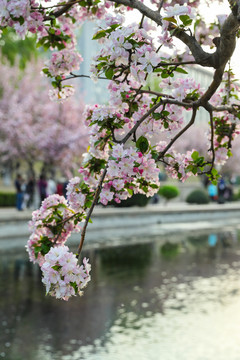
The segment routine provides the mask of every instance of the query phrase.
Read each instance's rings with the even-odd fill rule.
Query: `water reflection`
[[[82,298],[75,298],[66,303],[45,296],[40,274],[37,267],[29,263],[24,251],[19,253],[0,253],[0,358],[11,360],[72,360],[76,359],[99,360],[122,360],[131,355],[133,359],[154,360],[214,360],[238,360],[240,351],[240,256],[240,246],[238,233],[232,229],[227,232],[194,234],[165,239],[156,237],[149,239],[145,243],[131,245],[131,238],[128,245],[116,248],[90,249],[83,255],[90,257],[93,269],[92,274],[93,279]]]

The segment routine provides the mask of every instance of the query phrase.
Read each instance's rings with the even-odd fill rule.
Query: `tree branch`
[[[102,174],[95,192],[94,198],[92,202],[91,206],[87,214],[82,231],[81,236],[81,238],[77,253],[78,255],[79,256],[81,252],[82,248],[85,238],[86,230],[91,216],[94,208],[97,203],[102,187],[102,184],[106,175],[107,171],[107,164]]]
[[[185,108],[191,108],[194,106],[195,102],[186,101],[182,100],[184,101],[174,100],[176,99],[172,96],[168,94],[160,93],[155,91],[147,90],[146,90],[142,89],[144,90],[139,90],[139,93],[143,93],[155,95],[159,97],[164,97],[167,99],[163,99],[161,100],[162,104],[169,104],[181,106]]]
[[[196,116],[197,111],[197,107],[195,103],[195,106],[193,108],[192,115],[191,119],[187,125],[173,138],[166,147],[159,155],[157,159],[158,162],[166,153],[179,137],[185,132],[194,124]]]
[[[123,144],[125,144],[129,138],[130,138],[132,134],[134,134],[143,121],[150,115],[160,106],[164,103],[161,101],[156,104],[144,115],[139,119],[133,127],[126,135],[122,140],[118,141],[118,143]]]
[[[60,80],[62,82],[68,80],[70,80],[76,78],[87,78],[91,79],[91,76],[89,75],[79,74],[79,75],[72,73],[69,74],[72,76],[69,76]],[[108,80],[110,80],[105,77],[103,77],[99,76],[98,79]]]
[[[58,10],[54,11],[52,15],[56,16],[54,17],[57,18],[59,17],[68,11],[73,5],[75,5],[76,2],[71,0],[69,1]],[[43,18],[45,19],[43,20],[51,20],[51,17],[47,16]]]
[[[215,71],[214,75],[213,80],[206,92],[205,92],[199,100],[199,105],[206,105],[208,101],[209,101],[220,85],[222,81],[222,79],[224,72],[225,65],[223,66],[222,66],[218,69]]]
[[[209,53],[204,51],[194,36],[188,35],[185,31],[178,28],[173,32],[173,36],[174,36],[181,40],[184,44],[188,46],[194,58],[199,65],[210,67],[217,69],[221,67],[224,68],[227,62],[230,58],[235,50],[236,42],[236,35],[239,28],[240,24],[237,17],[232,14],[230,14],[224,23],[221,30],[217,50],[213,53]]]
[[[153,10],[148,7],[138,0],[110,0],[108,1],[113,2],[117,4],[123,5],[139,10],[140,13],[145,16],[154,21],[159,25],[162,25],[162,17],[159,13],[158,10],[156,11]]]
[[[236,116],[237,116],[240,110],[240,104],[234,104],[228,105],[216,106],[218,107],[213,106],[209,103],[208,102],[208,106],[212,108],[210,109],[215,112],[219,112],[226,111],[235,115]]]
[[[214,141],[214,132],[213,115],[211,110],[209,111],[210,119],[211,135],[211,146],[209,150],[213,153],[212,154],[211,166],[209,170],[210,172],[213,168],[215,160],[215,156]]]

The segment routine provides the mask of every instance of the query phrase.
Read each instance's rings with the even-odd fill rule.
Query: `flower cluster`
[[[44,200],[39,210],[33,211],[32,220],[29,224],[29,227],[32,232],[26,247],[31,261],[38,263],[41,268],[43,275],[42,280],[46,287],[46,293],[54,296],[59,299],[68,300],[70,296],[77,295],[81,295],[81,291],[91,279],[89,274],[91,267],[87,260],[84,258],[82,267],[78,265],[77,256],[70,252],[68,247],[64,245],[66,241],[69,237],[72,231],[80,231],[79,223],[82,218],[82,214],[75,213],[69,206],[64,197],[57,195],[52,195]]]
[[[83,193],[82,186],[82,180],[78,177],[73,177],[69,182],[67,186],[67,198],[70,204],[72,209],[77,212],[81,212],[84,213],[85,209],[86,202],[87,196]]]
[[[109,156],[106,177],[104,181],[100,195],[100,202],[106,206],[109,202],[113,200],[118,203],[127,198],[137,193],[145,194],[147,196],[153,196],[160,186],[159,179],[159,170],[154,159],[152,157],[151,152],[144,154],[140,151],[131,147],[125,149],[122,143],[117,145],[113,146]],[[90,156],[84,167],[86,168],[81,168],[80,172],[84,177],[84,181],[89,187],[93,186],[92,180],[91,167],[97,159]],[[79,194],[78,186],[74,194],[71,193],[71,198],[76,198],[77,206],[78,206],[77,200],[81,198],[82,200],[82,194]],[[145,137],[143,143],[149,143]],[[77,177],[74,182],[78,183]]]
[[[180,101],[185,100],[196,100],[203,92],[200,87],[200,84],[197,84],[194,79],[187,77],[189,78],[179,78],[172,80],[167,79],[162,81],[161,84],[164,88],[170,92],[171,90],[171,95],[176,99]]]
[[[41,267],[43,275],[42,281],[46,287],[46,293],[59,299],[68,300],[71,296],[80,295],[82,294],[82,290],[87,284],[91,279],[89,273],[91,269],[91,266],[86,258],[83,259],[83,265],[79,266],[77,258],[73,253],[69,252],[69,248],[66,246],[58,246],[50,249],[50,251],[46,254],[44,258],[44,262]]]
[[[41,12],[36,10],[39,5],[33,0],[2,0],[0,4],[0,23],[1,27],[7,27],[5,26],[13,27],[16,31],[20,37],[24,38],[28,30],[33,33],[40,32],[40,33],[44,30],[45,26],[43,22],[44,18]]]
[[[83,59],[79,53],[66,49],[65,49],[58,52],[56,52],[52,53],[51,58],[48,65],[48,69],[50,73],[53,77],[66,75],[75,70],[78,70],[81,62],[83,61]]]
[[[44,262],[44,257],[53,245],[63,245],[70,236],[73,231],[77,232],[81,231],[79,225],[74,223],[74,217],[75,213],[69,206],[65,198],[63,196],[57,195],[51,195],[43,201],[41,207],[32,213],[32,219],[29,223],[29,228],[32,233],[27,244],[27,249],[31,261],[41,264]]]
[[[215,160],[216,164],[223,166],[231,155],[231,149],[233,141],[237,138],[240,133],[240,129],[239,118],[236,112],[230,113],[226,111],[214,112],[213,123],[214,121],[214,138],[213,138],[215,153]],[[212,102],[213,106],[221,106],[226,104],[233,105],[237,107],[240,106],[239,91],[239,85],[234,79],[233,73],[230,71],[224,73],[223,78],[223,86],[216,92],[212,98]],[[209,139],[211,138],[211,134],[209,132]]]
[[[69,86],[64,86],[60,88],[62,89],[53,89],[49,90],[49,96],[50,100],[55,101],[53,102],[58,102],[62,103],[63,102],[70,97],[75,93],[75,89],[71,86],[67,85]]]
[[[139,28],[138,24],[132,24],[128,26],[124,26],[120,23],[117,24],[110,21],[103,23],[104,29],[102,29],[102,25],[100,23],[100,30],[94,35],[93,39],[99,39],[103,45],[99,54],[95,58],[96,65],[93,64],[91,70],[94,76],[98,76],[100,73],[104,72],[106,76],[111,79],[113,76],[118,77],[122,74],[125,68],[128,72],[130,63],[130,73],[137,81],[144,80],[144,70],[148,73],[152,73],[154,68],[161,62],[161,56],[157,54],[153,39],[150,32],[146,30],[147,24],[145,21],[144,26],[146,28]],[[106,30],[105,28],[107,24],[111,24]],[[122,18],[118,20],[122,22]]]

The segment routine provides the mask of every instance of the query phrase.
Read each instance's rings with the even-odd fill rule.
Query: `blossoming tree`
[[[229,15],[221,18],[214,24],[206,25],[199,12],[200,0],[181,1],[159,0],[142,1],[138,0],[70,0],[52,3],[32,0],[2,0],[1,5],[0,20],[2,28],[10,26],[23,38],[27,32],[37,33],[39,46],[52,51],[51,58],[42,71],[52,80],[51,100],[64,101],[75,91],[65,83],[66,79],[87,76],[76,72],[83,60],[77,49],[73,29],[88,19],[98,19],[98,28],[92,40],[100,42],[100,50],[94,58],[90,68],[92,81],[108,81],[109,104],[88,106],[85,111],[85,121],[90,130],[89,148],[78,175],[70,181],[67,191],[67,201],[62,197],[54,195],[44,200],[40,209],[34,212],[30,225],[32,233],[27,246],[31,261],[39,263],[43,273],[43,280],[49,294],[66,300],[72,295],[78,294],[90,279],[90,266],[85,258],[82,266],[78,264],[87,226],[94,207],[97,202],[107,205],[109,201],[119,202],[139,192],[151,197],[159,188],[159,164],[164,163],[169,176],[183,180],[192,175],[205,174],[215,183],[219,176],[213,164],[230,156],[232,143],[239,132],[239,104],[238,94],[229,70],[224,76],[225,68],[234,51],[240,24],[240,0],[229,0]],[[208,159],[193,149],[189,149],[183,154],[174,150],[174,143],[194,125],[199,108],[206,109],[209,124],[208,141]],[[188,76],[188,66],[210,67],[213,71],[212,81],[206,89]],[[71,254],[65,244],[72,231],[79,231],[80,222],[84,222],[81,232],[81,239],[77,255]],[[125,24],[123,17],[133,9],[137,10],[142,16],[140,23]],[[158,79],[159,91],[151,89],[151,77]],[[183,118],[185,113],[190,113],[190,120],[186,123]],[[225,86],[220,87],[223,80]]]
[[[0,102],[0,154],[2,164],[10,164],[13,169],[18,163],[27,165],[28,171],[36,178],[37,166],[41,172],[46,172],[58,169],[67,176],[71,176],[73,168],[74,162],[81,159],[81,154],[85,152],[88,145],[88,133],[83,121],[84,103],[73,97],[63,104],[52,102],[45,90],[48,85],[47,81],[40,73],[42,66],[41,62],[35,63],[28,63],[28,67],[24,72],[17,67],[19,66],[10,67],[6,64],[0,64],[1,75],[0,84],[1,91]],[[79,167],[80,161],[77,162]]]

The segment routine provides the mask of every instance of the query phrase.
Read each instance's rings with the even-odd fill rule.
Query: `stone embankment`
[[[130,238],[142,239],[152,236],[159,236],[163,235],[208,229],[217,229],[218,231],[222,228],[231,227],[240,227],[240,202],[232,202],[234,203],[217,204],[213,203],[206,205],[191,205],[184,203],[175,203],[151,205],[143,208],[136,207],[126,208],[110,208],[96,207],[92,218],[93,223],[88,225],[88,229],[86,239],[89,243],[93,243],[97,245],[103,245],[106,243],[119,243]],[[25,245],[29,235],[27,223],[31,218],[31,211],[25,211],[19,212],[14,209],[6,209],[0,208],[0,252],[7,249],[21,247]],[[74,243],[79,241],[79,234],[73,234],[70,241]]]

